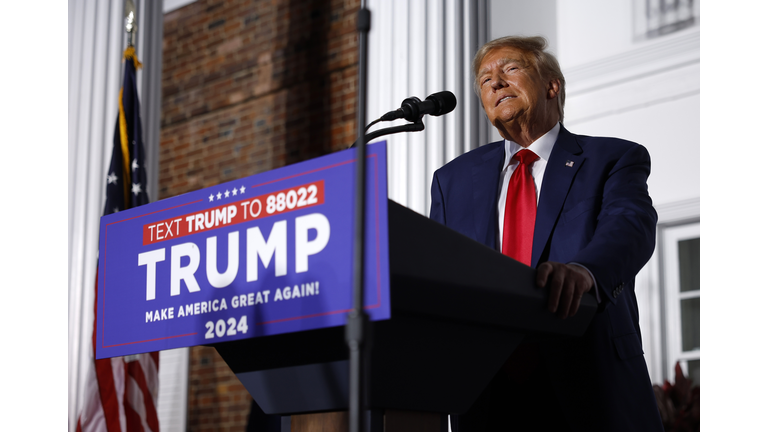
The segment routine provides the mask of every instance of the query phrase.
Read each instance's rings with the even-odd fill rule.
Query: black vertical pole
[[[356,168],[355,221],[354,295],[353,309],[348,318],[346,329],[346,338],[350,354],[349,365],[350,379],[349,432],[363,432],[365,428],[363,412],[365,400],[365,381],[364,343],[370,339],[365,335],[368,318],[364,308],[364,290],[365,212],[366,173],[366,144],[364,140],[366,115],[367,59],[367,37],[370,30],[370,12],[366,7],[366,0],[361,0],[361,7],[357,19],[357,28],[359,35],[357,123]]]

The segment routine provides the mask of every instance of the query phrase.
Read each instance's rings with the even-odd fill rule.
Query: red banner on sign
[[[200,212],[191,213],[143,225],[143,244],[147,245],[174,238],[181,237],[269,216],[277,215],[300,209],[323,204],[325,196],[324,185],[324,179],[316,182],[306,184],[258,196],[258,197],[241,200],[210,208]]]

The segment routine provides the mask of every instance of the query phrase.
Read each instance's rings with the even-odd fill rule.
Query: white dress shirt
[[[500,183],[497,209],[498,223],[497,250],[501,251],[501,243],[503,238],[504,220],[506,204],[506,199],[509,182],[512,175],[520,163],[512,157],[524,147],[511,140],[505,140],[505,158],[502,171],[499,179]],[[531,173],[534,180],[537,200],[537,206],[539,200],[542,183],[546,166],[559,133],[561,127],[559,121],[554,127],[541,137],[532,143],[527,149],[536,154],[540,158],[532,164]],[[596,287],[596,280],[589,269],[580,264],[572,261],[570,264],[578,265],[586,269],[592,278],[593,283],[592,288]],[[595,290],[598,302],[602,301],[601,300],[598,290]]]
[[[497,212],[498,216],[498,225],[497,250],[501,251],[501,239],[503,239],[504,218],[507,192],[510,179],[513,173],[519,164],[513,157],[516,153],[525,148],[511,140],[505,140],[505,158],[502,171],[499,180],[500,182]],[[560,130],[560,123],[558,122],[551,130],[532,143],[528,148],[540,158],[532,164],[532,175],[534,180],[538,205],[542,182],[547,163]]]

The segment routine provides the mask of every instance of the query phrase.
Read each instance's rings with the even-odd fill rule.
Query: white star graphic
[[[118,178],[117,177],[114,173],[110,173],[107,178],[108,182],[108,184],[116,183]]]
[[[232,195],[234,196],[237,195],[237,188],[234,188],[232,191]]]
[[[219,194],[218,192],[216,196],[218,201],[219,200],[221,199],[221,195],[223,195],[219,192]]]
[[[243,186],[241,186],[240,191],[241,194],[244,194],[245,190],[245,187]]]
[[[230,194],[229,190],[225,190],[225,193],[224,194],[225,198],[228,198]]]
[[[139,168],[139,166],[136,159],[134,159],[132,163],[132,170],[137,170],[135,169]]]
[[[212,193],[209,197],[209,202],[212,202],[214,200],[214,196]]]
[[[141,191],[141,187],[140,184],[133,183],[132,186],[132,191],[134,195],[138,195]]]

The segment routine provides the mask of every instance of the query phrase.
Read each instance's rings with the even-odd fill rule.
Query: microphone
[[[455,109],[457,102],[455,95],[449,91],[442,91],[429,96],[423,102],[416,97],[411,97],[404,100],[399,109],[387,113],[380,118],[380,120],[387,121],[403,118],[409,121],[414,122],[420,120],[423,115],[428,114],[434,116],[438,116],[449,113]]]

